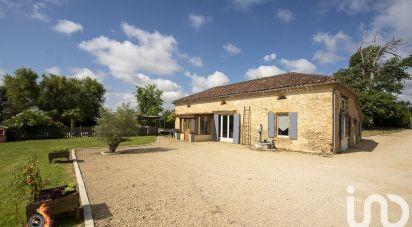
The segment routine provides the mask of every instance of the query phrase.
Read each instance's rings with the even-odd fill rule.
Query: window
[[[277,115],[277,128],[278,136],[289,136],[289,115],[286,113],[281,113]]]
[[[347,105],[347,98],[344,98],[344,96],[341,100],[341,112],[345,112],[346,111],[348,106]]]
[[[200,134],[208,134],[208,117],[206,116],[202,116],[204,117],[200,117]]]

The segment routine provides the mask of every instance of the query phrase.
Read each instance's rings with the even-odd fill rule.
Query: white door
[[[220,115],[220,120],[219,118],[220,126],[220,141],[229,142],[233,142],[234,115]]]

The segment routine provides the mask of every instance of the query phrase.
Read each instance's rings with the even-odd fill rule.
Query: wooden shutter
[[[268,137],[271,138],[275,137],[275,123],[274,125],[275,119],[275,114],[273,112],[269,112],[268,115]]]
[[[233,133],[233,143],[235,144],[239,144],[240,142],[240,114],[234,114],[234,118]]]
[[[349,116],[349,136],[350,138],[353,134],[352,127],[352,116]]]
[[[293,140],[296,140],[297,138],[297,112],[290,112],[289,115],[290,126],[289,133],[289,138]]]
[[[218,141],[219,139],[219,116],[218,114],[214,114],[214,130],[213,137],[215,141]]]

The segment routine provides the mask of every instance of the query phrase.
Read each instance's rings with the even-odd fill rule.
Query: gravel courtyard
[[[262,152],[250,150],[238,145],[211,142],[195,143],[176,142],[168,138],[161,138],[160,143],[138,147],[120,149],[124,153],[117,155],[100,155],[101,149],[79,150],[77,154],[97,226],[270,226],[348,226],[346,219],[346,210],[347,186],[351,185],[355,187],[356,215],[358,222],[363,220],[363,202],[370,195],[376,193],[383,195],[392,193],[403,197],[412,209],[412,129],[394,134],[367,138],[353,152],[326,157],[292,152]],[[401,217],[401,209],[396,204],[389,202],[389,221],[395,222]],[[373,205],[372,220],[373,226],[380,225],[379,206]],[[410,219],[407,226],[412,224]]]

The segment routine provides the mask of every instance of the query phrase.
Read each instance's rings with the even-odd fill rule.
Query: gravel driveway
[[[123,153],[119,155],[100,155],[101,149],[81,150],[77,152],[81,170],[85,181],[96,226],[260,226],[347,226],[346,211],[347,186],[351,185],[355,187],[356,215],[358,221],[363,220],[363,201],[370,195],[374,193],[385,195],[389,192],[403,197],[412,209],[412,129],[396,134],[371,137],[364,140],[354,152],[327,157],[291,152],[262,152],[249,150],[239,145],[212,142],[190,143],[172,141],[168,138],[161,138],[160,143],[132,148],[122,148]],[[395,223],[401,215],[401,210],[395,203],[389,203],[389,220]],[[380,225],[379,206],[373,205],[372,226]]]

